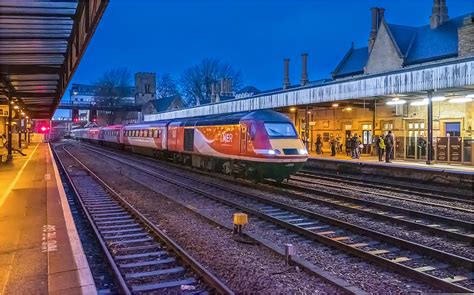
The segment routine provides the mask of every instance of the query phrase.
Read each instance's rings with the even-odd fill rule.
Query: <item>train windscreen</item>
[[[297,138],[297,135],[295,130],[292,124],[288,123],[264,123],[267,134],[272,138]]]

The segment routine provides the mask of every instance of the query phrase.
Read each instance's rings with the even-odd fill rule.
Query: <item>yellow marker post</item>
[[[234,229],[234,233],[241,234],[242,234],[243,228],[244,226],[248,224],[248,215],[244,213],[234,213],[233,218]]]

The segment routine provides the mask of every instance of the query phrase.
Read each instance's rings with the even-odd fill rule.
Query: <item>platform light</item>
[[[352,107],[347,107],[342,110],[344,111],[352,111]]]
[[[451,99],[450,98],[449,103],[465,103],[472,102],[474,98],[470,97],[465,96],[467,97],[455,98]]]
[[[18,110],[19,108],[18,104],[17,106],[16,104],[14,107],[15,110]]]
[[[448,99],[444,96],[435,96],[430,99],[434,102],[446,101],[444,100]]]
[[[421,106],[428,105],[429,103],[429,99],[425,98],[426,99],[411,102],[410,105],[413,106]]]
[[[340,105],[338,103],[334,103],[333,102],[332,107],[337,107]]]
[[[295,107],[291,107],[290,110],[291,112],[295,112],[296,110],[296,108]]]
[[[406,103],[406,100],[398,98],[397,96],[396,98],[394,98],[390,101],[389,101],[385,104],[390,105],[401,105]]]

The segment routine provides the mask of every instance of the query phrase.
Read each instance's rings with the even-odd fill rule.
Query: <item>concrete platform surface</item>
[[[16,155],[11,163],[0,165],[0,294],[97,294],[91,273],[78,236],[56,165],[52,158],[51,150],[47,143],[33,143],[23,151],[27,156]]]
[[[379,162],[378,157],[374,156],[363,155],[358,159],[354,159],[344,154],[337,153],[334,157],[330,156],[330,152],[323,155],[318,155],[312,151],[310,154],[310,159],[325,160],[337,161],[363,164],[384,166],[402,168],[408,168],[426,170],[436,170],[457,173],[455,172],[474,174],[474,166],[465,165],[459,164],[446,164],[438,163],[429,165],[422,161],[398,160],[393,160],[392,163]]]
[[[345,155],[337,154],[334,158],[325,152],[324,155],[316,155],[312,152],[308,161],[306,167],[314,169],[319,169],[348,174],[358,174],[370,176],[381,176],[403,180],[442,184],[463,189],[471,189],[474,185],[474,167],[465,165],[456,165],[440,164],[428,165],[423,162],[416,162],[395,160],[391,163],[379,162],[378,158],[370,156],[363,156],[359,159],[353,159]]]

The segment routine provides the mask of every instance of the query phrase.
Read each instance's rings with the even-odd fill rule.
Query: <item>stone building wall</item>
[[[474,15],[473,17],[472,15],[464,19],[464,26],[458,29],[458,39],[459,44],[458,53],[460,57],[474,56]]]
[[[402,68],[403,63],[403,59],[399,57],[398,52],[389,34],[385,23],[382,24],[378,32],[376,39],[368,60],[365,71],[365,74],[372,74],[395,70]]]

